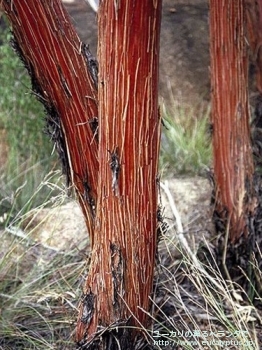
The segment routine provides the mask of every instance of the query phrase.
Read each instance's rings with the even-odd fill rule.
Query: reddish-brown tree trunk
[[[93,237],[94,215],[97,195],[98,165],[98,146],[97,139],[94,134],[94,122],[98,116],[97,90],[94,83],[89,62],[86,56],[87,50],[78,37],[71,23],[67,13],[59,0],[26,0],[14,1],[2,1],[1,4],[12,26],[15,47],[25,64],[32,79],[32,87],[39,100],[44,103],[48,114],[47,119],[48,127],[61,158],[65,174],[77,192],[80,204],[84,212],[89,234]]]
[[[136,0],[116,1],[104,0],[101,4],[98,17],[99,21],[99,47],[98,52],[100,66],[99,79],[99,158],[100,164],[98,184],[99,189],[94,243],[91,265],[77,331],[78,341],[91,338],[97,330],[98,325],[106,328],[110,326],[114,336],[105,333],[103,337],[116,336],[122,345],[127,344],[133,348],[135,333],[131,336],[128,332],[124,333],[116,330],[119,324],[146,326],[147,317],[145,310],[149,310],[149,297],[152,290],[152,283],[156,245],[157,186],[156,182],[159,146],[159,136],[160,124],[157,99],[161,1],[144,1]],[[87,302],[92,302],[94,311],[91,318],[87,321],[83,318]]]
[[[249,216],[254,215],[256,201],[253,196],[253,176],[254,170],[250,138],[248,92],[248,56],[246,46],[244,0],[223,0],[219,1],[210,0],[211,75],[212,89],[212,113],[214,168],[214,175],[216,187],[216,211],[223,220],[228,222],[229,238],[231,243],[237,242],[243,234],[247,237],[248,233],[247,227]]]
[[[98,83],[96,75],[96,66],[86,46],[81,43],[72,26],[60,0],[2,0],[1,3],[13,28],[16,48],[31,75],[34,92],[44,104],[49,114],[48,123],[52,137],[56,143],[68,178],[76,190],[85,216],[93,250],[90,270],[80,308],[76,337],[79,347],[102,349],[119,345],[132,348],[138,331],[120,330],[119,326],[147,326],[146,312],[149,308],[149,298],[152,286],[156,241],[157,186],[156,182],[159,145],[160,122],[157,105],[159,47],[161,0],[142,1],[138,0],[114,1],[103,0],[99,14],[99,50],[100,70]],[[98,114],[97,85],[99,94],[99,112]],[[99,342],[94,335],[99,335]]]

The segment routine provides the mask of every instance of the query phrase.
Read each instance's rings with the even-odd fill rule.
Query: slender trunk
[[[98,17],[99,23],[99,42],[98,55],[100,64],[99,81],[99,113],[100,117],[99,142],[99,156],[100,164],[98,184],[98,199],[95,235],[91,265],[86,284],[86,294],[83,300],[77,333],[78,341],[91,339],[100,325],[103,332],[109,325],[112,331],[104,333],[101,348],[106,348],[110,338],[119,338],[119,343],[133,349],[135,332],[119,332],[118,325],[147,326],[146,312],[149,308],[149,297],[152,290],[152,285],[156,245],[157,186],[156,182],[159,146],[159,136],[160,124],[157,99],[161,1],[152,1],[128,0],[124,2],[116,2],[105,0],[101,4]],[[87,301],[92,301],[93,311],[89,320],[85,319]]]
[[[212,112],[214,167],[214,176],[216,188],[216,212],[222,220],[228,224],[229,239],[231,243],[237,242],[243,234],[247,239],[249,217],[254,214],[256,203],[253,194],[253,176],[254,170],[250,138],[248,92],[248,59],[244,27],[245,23],[244,0],[223,0],[219,1],[210,0],[211,75],[212,89]]]

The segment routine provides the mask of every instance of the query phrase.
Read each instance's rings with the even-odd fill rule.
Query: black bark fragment
[[[49,135],[51,140],[54,142],[55,148],[59,156],[61,162],[62,168],[62,172],[66,177],[66,183],[68,188],[71,183],[71,179],[70,166],[67,151],[65,138],[64,133],[62,129],[60,117],[54,105],[50,104],[44,104],[46,112],[47,112],[46,117],[46,127],[45,132]]]
[[[110,244],[111,256],[111,267],[112,275],[114,290],[114,298],[113,303],[116,310],[118,310],[119,306],[119,296],[123,295],[123,281],[124,264],[121,250],[118,246],[117,244],[111,242]]]
[[[110,155],[110,163],[109,161],[110,168],[112,172],[112,189],[115,195],[119,196],[119,188],[118,183],[119,175],[121,168],[119,157],[118,147],[117,147],[112,151],[108,151]]]
[[[89,46],[84,43],[82,43],[81,50],[82,53],[85,58],[86,62],[87,68],[91,76],[96,89],[97,91],[98,87],[98,63],[94,56],[92,54],[89,48]]]
[[[87,204],[89,205],[91,213],[93,218],[95,218],[95,214],[96,206],[94,198],[91,195],[91,187],[89,185],[87,180],[86,180],[82,182],[84,190],[82,197]]]
[[[81,322],[87,325],[87,327],[90,323],[92,319],[94,313],[95,295],[90,291],[89,293],[85,294],[82,298],[83,311],[82,312]]]
[[[94,117],[90,119],[89,122],[90,126],[96,141],[98,142],[99,141],[98,134],[98,129],[99,125],[98,122],[98,118],[96,117]]]

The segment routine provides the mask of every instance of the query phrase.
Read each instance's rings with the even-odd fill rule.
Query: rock
[[[88,236],[83,216],[80,208],[75,201],[71,201],[66,204],[50,209],[32,210],[22,225],[23,231],[27,234],[29,239],[32,239],[46,246],[59,250],[69,251],[75,248],[88,247]],[[175,178],[168,180],[168,184],[170,192],[174,200],[183,228],[183,233],[189,242],[192,249],[196,250],[200,241],[205,237],[208,237],[213,227],[211,220],[212,209],[210,206],[211,192],[212,190],[208,180],[200,177],[185,177],[181,178]],[[182,232],[176,231],[177,222],[173,214],[165,192],[161,189],[161,199],[163,210],[163,214],[170,227],[168,234],[169,239],[173,239],[177,242],[177,234]]]
[[[51,248],[68,251],[76,248],[79,249],[84,246],[88,246],[88,235],[81,209],[75,201],[71,201],[66,204],[53,208],[46,208],[29,212],[28,217],[23,222],[22,227],[24,232],[28,234],[28,238]]]

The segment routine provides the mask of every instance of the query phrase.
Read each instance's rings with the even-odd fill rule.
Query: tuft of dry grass
[[[159,256],[160,263],[155,280],[155,293],[152,299],[153,311],[150,315],[153,321],[151,336],[157,349],[163,349],[163,344],[166,350],[177,349],[228,349],[243,350],[260,349],[262,345],[261,333],[262,319],[262,312],[254,306],[240,285],[224,278],[218,269],[211,244],[203,237],[209,258],[204,265],[197,257],[197,251],[192,251],[183,231],[183,224],[168,189],[168,184],[166,183],[161,186],[167,194],[176,225],[168,231],[163,240]]]
[[[172,267],[163,264],[156,285],[155,297],[152,301],[154,305],[154,312],[151,316],[154,322],[153,332],[158,339],[166,342],[166,349],[215,349],[219,350],[222,348],[240,350],[253,349],[260,349],[262,344],[260,339],[262,314],[250,303],[245,303],[240,294],[241,287],[223,279],[219,271],[210,266],[196,266],[193,258],[183,249],[183,257],[181,261],[174,263]],[[162,349],[161,343],[154,342],[158,349]],[[202,268],[209,272],[209,276],[203,274]],[[180,247],[175,246],[167,248],[171,251]]]
[[[85,271],[87,270],[86,261],[88,250],[86,240],[67,251],[47,245],[36,239],[33,233],[35,228],[26,231],[22,230],[24,220],[28,219],[29,211],[25,215],[23,209],[12,220],[8,221],[6,227],[0,231],[1,238],[0,259],[0,349],[35,349],[39,350],[56,349],[75,349],[72,333],[74,329],[77,316],[77,306],[81,296]],[[51,198],[38,208],[39,210],[48,204],[52,207],[60,206],[65,198],[64,194]],[[56,188],[57,184],[48,182],[48,176],[41,185]],[[33,216],[36,209],[31,210]],[[52,215],[52,208],[48,215]]]
[[[261,311],[243,298],[243,290],[239,285],[223,278],[216,265],[215,258],[206,266],[199,261],[196,252],[192,250],[183,232],[184,226],[174,202],[170,201],[170,208],[174,215],[175,226],[170,228],[162,240],[159,252],[159,263],[156,268],[154,288],[154,293],[151,297],[152,309],[148,314],[152,321],[150,327],[146,329],[141,328],[148,345],[147,349],[171,350],[178,349],[211,349],[219,350],[224,349],[253,350],[261,348],[261,330],[262,318]],[[0,274],[0,349],[14,349],[59,349],[68,350],[75,349],[73,335],[77,313],[77,308],[82,292],[82,287],[87,267],[86,258],[87,248],[85,242],[67,252],[35,241],[30,231],[24,232],[20,226],[7,227],[1,231]],[[166,182],[162,187],[168,193],[168,186]],[[209,249],[209,256],[213,256],[212,248]],[[62,198],[57,198],[60,206]],[[135,348],[140,349],[138,342]],[[206,247],[210,246],[206,240]]]
[[[77,314],[77,306],[81,293],[81,285],[83,281],[83,275],[85,268],[85,261],[79,252],[57,252],[45,247],[40,244],[28,245],[26,239],[17,237],[11,238],[9,231],[3,231],[0,238],[5,244],[5,253],[1,251],[0,268],[0,303],[1,307],[0,322],[0,345],[5,349],[73,349],[74,345],[71,336]]]

